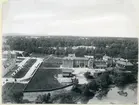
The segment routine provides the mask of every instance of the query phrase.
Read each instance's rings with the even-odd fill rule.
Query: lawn
[[[12,77],[17,78],[21,78],[25,76],[25,75],[36,61],[36,59],[29,59],[21,70],[14,76]]]
[[[15,99],[14,94],[18,92],[22,92],[24,88],[26,85],[25,84],[13,83],[9,83],[5,84],[2,88],[2,102],[4,103],[11,102],[9,103],[15,102]]]
[[[58,80],[53,77],[56,76],[62,72],[60,69],[48,69],[46,70],[41,68],[43,67],[40,67],[37,71],[35,75],[33,76],[31,80],[28,84],[25,90],[26,91],[27,89],[27,91],[31,90],[44,89],[51,89],[59,87],[63,86],[58,82]]]

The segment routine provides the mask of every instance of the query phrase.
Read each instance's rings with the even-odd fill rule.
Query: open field
[[[32,78],[30,82],[28,84],[25,90],[29,90],[44,89],[50,89],[58,87],[59,87],[63,86],[57,81],[59,80],[55,79],[55,75],[56,76],[62,72],[60,69],[54,69],[56,70],[50,69],[46,69],[48,70],[42,69],[43,64],[42,66],[41,64],[41,66],[36,73]]]
[[[32,66],[36,61],[36,59],[31,59],[29,60],[28,60],[24,66],[14,77],[15,78],[21,78],[25,76],[25,75]]]

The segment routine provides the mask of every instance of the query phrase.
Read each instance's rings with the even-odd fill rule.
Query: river
[[[121,89],[117,87],[115,87],[111,88],[106,96],[101,99],[101,100],[96,97],[94,97],[88,101],[88,104],[97,104],[102,103],[117,104],[136,104],[137,102],[137,87],[132,88],[133,85],[137,85],[135,84],[131,84],[127,86],[123,89]],[[120,90],[124,90],[123,91],[128,93],[128,95],[127,96],[123,96],[118,94],[118,91],[122,91]]]

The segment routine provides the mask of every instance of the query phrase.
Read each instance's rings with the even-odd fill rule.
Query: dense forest
[[[7,40],[7,44],[10,45],[11,50],[20,50],[25,51],[29,53],[33,53],[50,54],[54,54],[58,56],[66,56],[70,53],[74,53],[77,55],[75,56],[94,55],[94,56],[101,55],[105,55],[105,54],[112,57],[119,57],[126,58],[131,61],[137,61],[138,57],[138,39],[136,38],[120,38],[112,37],[114,38],[106,37],[81,37],[63,36],[44,36],[38,37],[20,36],[7,36],[5,37]],[[95,48],[79,48],[75,49],[71,48],[74,46],[95,46]]]

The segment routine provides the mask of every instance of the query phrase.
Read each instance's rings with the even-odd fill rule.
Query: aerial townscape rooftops
[[[45,98],[51,93],[50,99],[51,103],[64,103],[59,100],[65,100],[66,97],[71,103],[72,98],[78,100],[74,103],[85,101],[82,98],[86,97],[89,101],[90,99],[87,97],[91,97],[91,99],[96,99],[98,101],[107,95],[109,95],[109,97],[113,97],[113,93],[111,96],[109,93],[115,91],[121,93],[119,89],[121,85],[124,86],[128,84],[137,83],[137,63],[133,60],[126,58],[126,56],[123,57],[119,54],[115,56],[109,55],[114,52],[108,53],[109,47],[103,46],[98,46],[94,44],[86,49],[82,48],[86,45],[78,45],[76,50],[71,48],[77,46],[73,46],[67,47],[62,45],[61,48],[65,48],[60,50],[60,47],[55,49],[51,46],[45,47],[47,46],[42,46],[38,50],[39,44],[34,49],[31,43],[34,53],[31,49],[19,50],[20,49],[13,50],[9,49],[2,52],[8,56],[3,56],[3,76],[2,80],[3,92],[3,102],[7,103],[7,101],[12,100],[16,101],[14,95],[18,94],[22,99],[21,99],[20,103],[24,103],[25,100],[28,103],[47,103],[49,102],[44,102]],[[125,98],[125,99],[129,99],[128,95],[134,97],[130,90]],[[29,51],[27,56],[22,56],[23,52],[29,50]],[[36,46],[37,44],[37,40],[40,40],[39,36],[38,38],[31,41],[36,40]],[[15,56],[12,59],[12,51]],[[122,97],[121,94],[116,97]],[[15,45],[12,49],[19,45]],[[95,49],[91,48],[95,45]],[[102,50],[106,48],[108,51]],[[14,45],[13,40],[12,44],[10,45]],[[10,60],[4,60],[8,58]],[[15,89],[19,87],[21,89]],[[128,91],[125,88],[124,91]],[[51,37],[48,38],[51,39]]]

